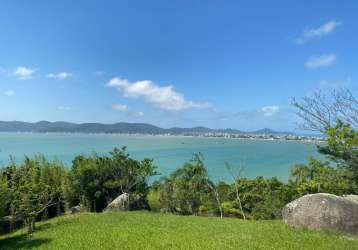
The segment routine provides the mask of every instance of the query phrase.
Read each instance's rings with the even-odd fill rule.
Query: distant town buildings
[[[296,141],[317,142],[322,142],[324,141],[324,137],[316,136],[308,136],[287,134],[272,135],[274,134],[257,134],[241,133],[243,134],[237,133],[224,133],[214,132],[204,133],[197,132],[193,133],[173,134],[166,134],[169,135],[194,136],[200,137],[217,138],[241,139],[246,139],[267,140],[279,140]]]

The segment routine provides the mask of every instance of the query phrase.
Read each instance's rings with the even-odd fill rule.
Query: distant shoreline
[[[18,131],[0,131],[0,134],[38,134],[47,135],[45,134],[54,135],[74,135],[72,134],[81,135],[103,135],[126,136],[140,136],[163,137],[167,137],[190,138],[197,138],[220,139],[230,139],[241,140],[264,141],[296,141],[308,143],[324,143],[324,138],[316,136],[310,136],[288,135],[281,135],[259,134],[210,134],[157,134],[135,133],[112,133],[98,132],[94,133],[80,132],[56,132]]]

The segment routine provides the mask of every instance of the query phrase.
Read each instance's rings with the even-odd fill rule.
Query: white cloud
[[[304,31],[302,33],[299,37],[295,39],[296,43],[301,44],[302,44],[313,39],[317,39],[327,35],[333,31],[336,28],[341,25],[341,23],[334,20],[331,20],[316,28],[308,29],[307,29]]]
[[[278,111],[279,113],[280,107],[278,106],[264,106],[266,107],[262,107],[260,111],[261,111],[261,113],[265,116],[272,116],[276,114]]]
[[[114,104],[113,107],[113,109],[123,112],[127,112],[128,110],[128,109],[127,105],[119,104]]]
[[[20,79],[28,79],[32,78],[32,76],[35,72],[37,70],[29,68],[28,67],[20,66],[16,68],[15,68],[13,72],[13,75],[19,78]]]
[[[58,106],[57,109],[61,111],[70,110],[70,107],[61,105],[62,106]]]
[[[312,56],[306,61],[305,66],[308,68],[313,69],[321,67],[328,66],[332,64],[336,61],[336,55],[334,54],[324,54],[326,55],[316,56]]]
[[[61,72],[56,74],[52,73],[48,74],[47,77],[50,78],[54,79],[63,80],[68,78],[72,76],[73,75],[67,72]]]
[[[8,90],[3,93],[7,96],[11,96],[15,95],[15,91],[11,90]]]
[[[130,83],[128,80],[117,77],[110,80],[107,85],[110,87],[114,87],[124,94],[125,97],[134,98],[143,98],[145,102],[151,104],[160,109],[170,111],[182,111],[191,108],[204,108],[210,105],[207,103],[197,103],[192,101],[186,100],[183,94],[175,91],[173,85],[163,86],[158,86],[153,82],[149,80],[138,81]]]

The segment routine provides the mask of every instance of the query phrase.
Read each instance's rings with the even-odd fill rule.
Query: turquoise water
[[[249,177],[261,176],[268,177],[277,176],[283,181],[287,180],[290,168],[297,163],[304,163],[309,155],[317,156],[315,144],[293,141],[267,141],[209,138],[131,135],[80,134],[47,134],[25,133],[0,133],[0,165],[7,164],[10,155],[14,156],[17,160],[21,160],[24,155],[33,155],[37,153],[41,153],[50,158],[56,158],[62,161],[66,166],[70,166],[72,159],[79,154],[89,154],[94,151],[98,153],[107,153],[115,147],[127,146],[128,151],[134,158],[141,159],[145,157],[153,158],[155,163],[162,175],[166,175],[190,159],[193,153],[199,152],[203,154],[211,176],[216,180],[232,180],[225,167],[225,162],[229,163],[233,168],[244,167],[243,175]]]

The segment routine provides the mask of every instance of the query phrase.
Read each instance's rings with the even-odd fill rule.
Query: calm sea
[[[227,161],[233,168],[244,167],[243,175],[247,177],[263,176],[268,177],[276,176],[284,181],[288,178],[290,168],[296,163],[304,163],[309,156],[317,156],[316,144],[293,141],[270,141],[227,139],[188,137],[154,136],[130,135],[88,134],[48,134],[26,133],[0,133],[0,165],[2,166],[8,162],[10,154],[20,161],[24,155],[33,155],[37,153],[41,153],[50,158],[56,158],[62,161],[66,166],[70,166],[72,159],[79,154],[89,154],[95,151],[99,153],[107,153],[115,147],[127,146],[127,150],[134,158],[141,159],[145,157],[153,158],[155,163],[162,175],[166,175],[190,159],[195,152],[203,153],[206,165],[208,166],[211,177],[217,180],[231,181],[231,179],[225,167]]]

